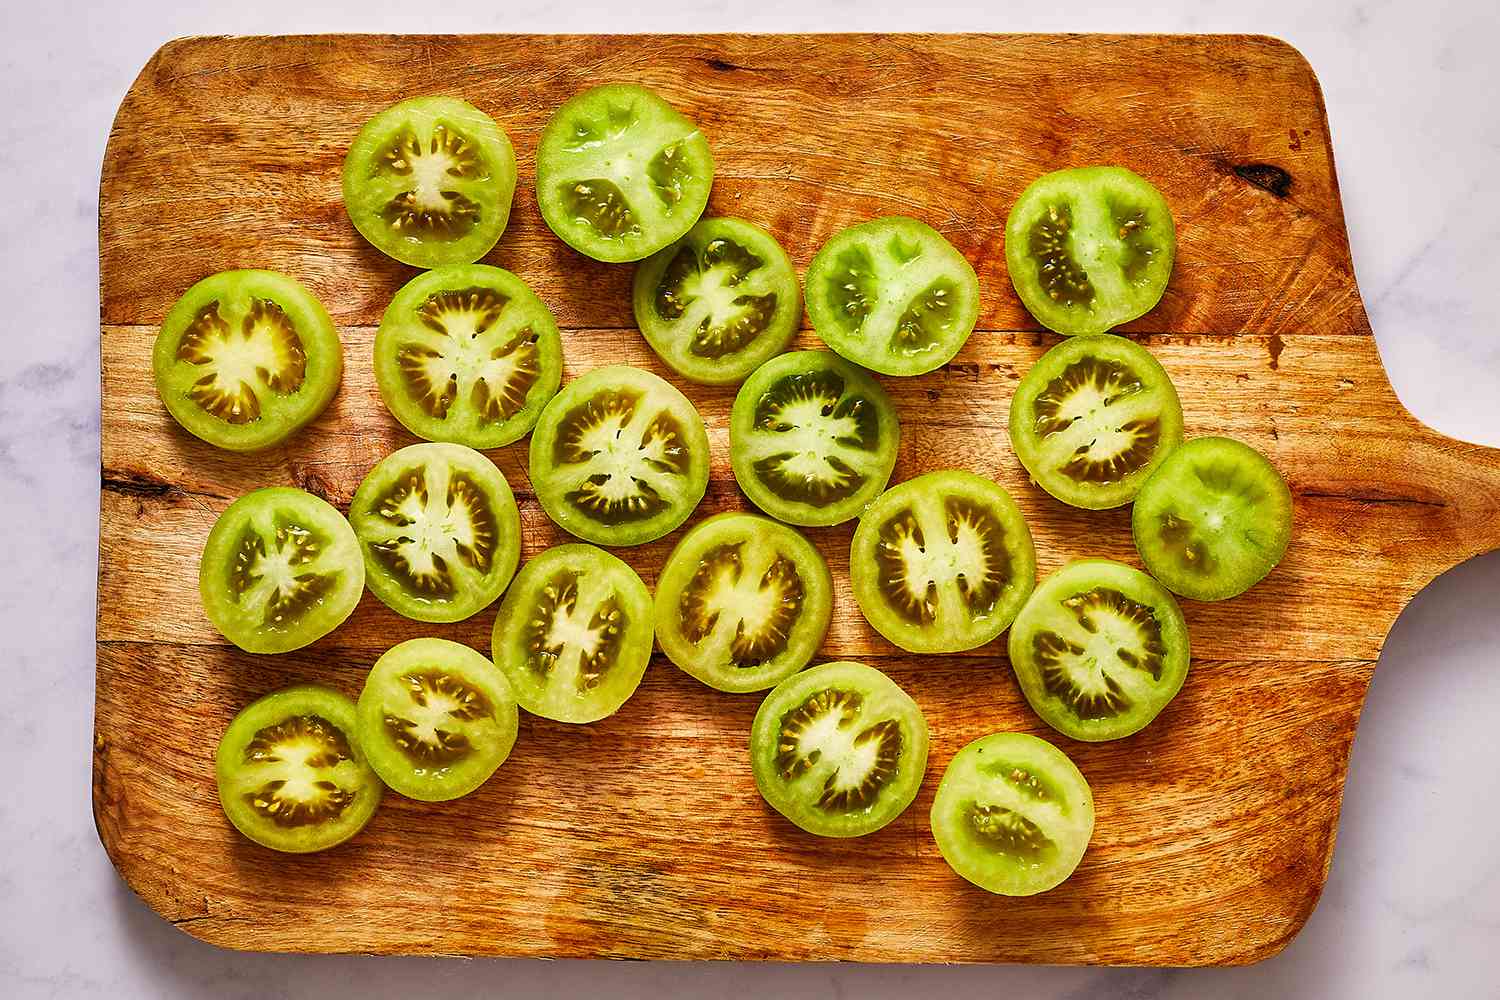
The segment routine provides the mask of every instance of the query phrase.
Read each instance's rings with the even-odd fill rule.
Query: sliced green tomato
[[[651,91],[636,85],[614,84],[583,91],[561,106],[544,128],[537,149],[537,198],[544,221],[563,241],[585,255],[608,263],[641,260],[681,238],[698,220],[706,206],[715,168],[707,140],[694,124]]]
[[[590,723],[614,714],[635,692],[650,660],[653,639],[652,602],[646,586],[626,563],[599,548],[582,544],[569,544],[550,548],[526,563],[507,593],[492,631],[493,662],[505,673],[522,708],[538,716],[567,723]]]
[[[1182,441],[1182,412],[1177,393],[1166,371],[1145,348],[1116,335],[1073,337],[1050,349],[1023,378],[1012,399],[1009,422],[1010,439],[1015,453],[1032,478],[1052,496],[1072,506],[1096,510],[1116,507],[1132,501],[1148,477]]]
[[[238,451],[262,449],[280,442],[317,417],[326,408],[338,389],[342,371],[341,345],[330,318],[316,298],[294,278],[265,270],[237,270],[217,273],[195,284],[171,307],[153,347],[153,366],[157,391],[173,418],[190,433],[217,447]]]
[[[200,563],[200,592],[205,612],[214,626],[236,646],[250,653],[279,653],[301,648],[329,633],[350,616],[364,591],[365,572],[356,537],[344,517],[326,501],[296,488],[276,487],[258,490],[237,499],[219,516],[205,544]]]
[[[356,708],[359,742],[381,781],[403,796],[424,801],[445,801],[465,796],[483,784],[509,756],[518,732],[518,710],[507,680],[488,659],[465,645],[438,638],[417,638],[393,646],[378,659],[367,678]]]
[[[508,224],[516,181],[515,155],[506,133],[486,113],[454,97],[432,96],[405,100],[383,110],[363,126],[345,157],[342,179],[343,200],[349,217],[360,234],[380,251],[405,264],[422,268],[476,262],[493,248]]]
[[[744,692],[767,689],[808,664],[824,637],[831,616],[832,580],[825,561],[814,546],[796,530],[756,515],[733,512],[710,517],[682,537],[658,578],[655,605],[656,638],[663,651],[678,667],[710,686],[723,691]]]
[[[1025,697],[1040,717],[1059,733],[1083,741],[1113,740],[1134,734],[1151,722],[1181,689],[1189,669],[1190,647],[1186,621],[1171,594],[1151,577],[1131,567],[1101,558],[1070,562],[1039,585],[1012,625],[1008,644],[1009,660]]]
[[[550,310],[518,277],[500,268],[472,264],[445,266],[417,276],[400,290],[385,312],[374,345],[375,372],[381,396],[394,416],[412,433],[427,440],[451,442],[488,450],[508,444],[529,433],[547,402],[556,394],[561,380],[562,352],[559,331]]]
[[[387,456],[366,475],[351,501],[349,519],[361,544],[369,589],[386,605],[403,616],[425,622],[454,622],[466,619],[491,604],[504,590],[519,562],[520,534],[518,509],[508,482],[491,460],[475,450],[456,444],[431,443],[408,446]]]
[[[627,365],[596,368],[570,383],[545,408],[530,441],[530,476],[543,509],[558,525],[579,538],[602,545],[629,546],[651,541],[675,529],[692,513],[706,491],[709,467],[708,440],[703,420],[684,395],[660,377]]]
[[[791,675],[770,691],[754,718],[750,739],[752,772],[762,796],[777,811],[806,832],[829,837],[854,837],[872,833],[896,819],[914,800],[926,771],[929,732],[921,709],[900,687],[878,670],[857,662],[832,662]]]
[[[958,875],[989,892],[1009,896],[1029,896],[1052,889],[1067,879],[1079,865],[1092,836],[1095,815],[1091,789],[1081,772],[1063,752],[1044,740],[1021,733],[996,733],[972,742],[956,755],[941,778],[930,814],[932,832],[943,857]]]
[[[1264,455],[1239,441],[1218,437],[1192,439],[1177,449],[1152,475],[1141,490],[1131,516],[1136,547],[1148,571],[1172,591],[1190,599],[1212,601],[1236,597],[1264,578],[1282,560],[1291,538],[1293,514],[1291,493],[1283,477]]]
[[[735,398],[730,418],[731,466],[742,491],[763,511],[780,520],[797,525],[833,525],[856,517],[884,490],[896,460],[899,443],[899,427],[894,403],[877,382],[864,370],[827,351],[804,351],[781,355],[764,364],[746,381]]]
[[[768,359],[784,350],[799,326],[802,313],[800,291],[790,259],[769,233],[743,220],[725,217],[700,220],[683,238],[638,265],[633,286],[633,308],[638,327],[655,352],[677,373],[704,384],[737,384]]]
[[[867,620],[885,637],[908,652],[943,653],[975,648],[992,640],[1009,626],[1035,585],[1035,552],[1028,526],[1015,502],[999,484],[968,472],[951,470],[925,474],[887,490],[863,515],[852,539],[850,572],[853,594]]]
[[[965,257],[934,229],[915,219],[895,215],[852,226],[834,235],[815,256],[806,273],[806,307],[817,334],[832,350],[855,363],[887,375],[911,376],[931,371],[950,361],[968,339],[978,318],[979,286],[974,270]]]
[[[1056,171],[1037,179],[1022,194],[1009,214],[1006,229],[1006,257],[1010,277],[1024,305],[1042,325],[1063,335],[1098,334],[1143,315],[1155,307],[1164,293],[1175,257],[1175,227],[1168,204],[1154,185],[1121,167],[1097,166]]]
[[[267,848],[290,853],[315,852],[336,846],[358,833],[374,815],[384,789],[368,762],[358,739],[355,703],[345,695],[323,687],[308,685],[288,688],[260,698],[239,712],[223,735],[216,753],[216,778],[221,804],[227,818],[245,837]]]

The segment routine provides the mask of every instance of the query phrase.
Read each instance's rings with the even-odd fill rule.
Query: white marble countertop
[[[0,584],[0,621],[9,636],[0,731],[0,997],[282,997],[470,995],[559,996],[729,995],[902,997],[947,990],[1038,998],[1500,997],[1494,952],[1500,929],[1500,555],[1484,557],[1445,575],[1419,597],[1392,632],[1370,693],[1355,748],[1330,882],[1306,929],[1280,956],[1248,969],[1188,971],[674,964],[293,957],[228,953],[191,939],[156,917],[117,880],[95,836],[89,804],[99,446],[96,205],[99,167],[111,117],[135,74],[161,42],[182,34],[359,31],[903,30],[1264,32],[1286,38],[1307,54],[1325,89],[1357,270],[1382,353],[1400,396],[1417,415],[1450,435],[1500,446],[1500,346],[1494,294],[1500,283],[1499,118],[1493,100],[1500,87],[1500,17],[1492,0],[1320,4],[1299,0],[1162,0],[1130,15],[1093,0],[1041,5],[865,0],[760,0],[753,4],[674,0],[400,4],[266,0],[221,11],[162,0],[84,4],[6,4],[0,18],[0,74],[8,98],[0,110],[5,347],[0,356],[0,522],[9,527]]]

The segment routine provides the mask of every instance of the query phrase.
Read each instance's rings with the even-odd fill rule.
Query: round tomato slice
[[[506,595],[492,631],[493,662],[505,673],[522,708],[538,716],[567,723],[590,723],[614,714],[636,691],[651,657],[653,637],[652,600],[644,583],[624,561],[591,545],[569,544],[550,548],[526,563]]]
[[[979,316],[979,283],[968,260],[936,230],[914,218],[884,217],[850,227],[834,235],[815,256],[806,273],[806,307],[817,334],[832,350],[855,363],[886,375],[912,376],[931,371],[950,361],[968,339]]]
[[[769,358],[784,350],[800,324],[802,312],[800,288],[790,259],[769,233],[741,219],[729,218],[702,219],[680,240],[642,262],[635,272],[632,306],[638,326],[655,352],[676,372],[693,381],[708,384],[737,384]]]
[[[1072,506],[1096,510],[1116,507],[1131,501],[1148,478],[1182,440],[1182,410],[1175,388],[1165,370],[1145,348],[1116,335],[1073,337],[1050,349],[1021,380],[1011,402],[1009,429],[1013,449],[1030,476],[1052,496]]]
[[[298,489],[273,486],[240,497],[219,516],[206,541],[200,563],[200,595],[210,622],[233,644],[250,653],[279,653],[301,648],[329,633],[350,616],[364,591],[365,571],[355,534],[339,511],[322,499]]]
[[[216,757],[216,779],[223,812],[237,830],[255,843],[282,852],[305,853],[327,849],[346,841],[365,826],[379,805],[383,790],[358,741],[354,701],[342,694],[324,687],[307,685],[288,688],[265,696],[250,704],[235,717],[219,742]]]
[[[996,733],[972,742],[955,756],[940,781],[930,814],[932,831],[940,852],[957,874],[988,892],[1009,896],[1029,896],[1049,890],[1066,880],[1078,866],[1092,837],[1095,815],[1091,790],[1084,776],[1065,754],[1042,739],[1019,733]]]
[[[1284,478],[1263,454],[1237,440],[1209,436],[1183,443],[1152,475],[1141,490],[1132,513],[1133,535],[1145,568],[1171,591],[1190,599],[1212,601],[1236,597],[1264,578],[1281,560],[1290,542],[1293,518],[1292,497]]]
[[[583,255],[606,262],[625,262],[643,259],[681,238],[698,220],[706,206],[715,169],[707,140],[694,124],[651,91],[636,85],[613,84],[582,91],[559,108],[542,131],[537,152],[537,197],[542,216],[554,233]]]
[[[357,704],[358,740],[376,773],[387,786],[406,797],[426,801],[446,801],[467,795],[485,782],[509,756],[518,732],[518,710],[507,680],[488,659],[465,645],[438,638],[417,638],[389,648],[373,665]]]
[[[493,462],[475,450],[456,444],[433,443],[408,446],[387,456],[366,475],[351,501],[349,519],[362,547],[368,587],[384,604],[403,616],[425,622],[455,622],[468,618],[498,598],[516,570],[520,549],[519,513],[509,483]]]
[[[1190,647],[1186,621],[1171,594],[1151,577],[1131,567],[1101,558],[1071,562],[1041,583],[1012,625],[1008,643],[1010,663],[1028,703],[1047,724],[1066,736],[1083,741],[1105,741],[1129,736],[1149,724],[1181,689],[1189,669]]]
[[[1146,180],[1123,167],[1097,166],[1056,171],[1037,179],[1022,194],[1009,214],[1006,229],[1006,256],[1009,273],[1017,293],[1030,313],[1047,328],[1065,335],[1098,334],[1150,312],[1162,298],[1175,258],[1175,227],[1169,207],[1159,191]]]
[[[787,523],[810,526],[836,525],[857,516],[884,490],[897,458],[900,431],[895,408],[889,396],[867,372],[827,351],[803,351],[782,355],[764,364],[746,381],[735,398],[730,418],[731,466],[742,491],[764,512]]]
[[[750,751],[753,776],[763,797],[778,812],[806,832],[829,837],[854,837],[869,834],[891,823],[911,804],[925,775],[928,750],[928,729],[920,708],[899,686],[878,670],[857,662],[832,662],[788,676],[767,695],[752,723]]]
[[[486,114],[467,102],[444,95],[405,100],[381,111],[361,128],[345,158],[342,177],[343,200],[351,221],[362,236],[383,253],[403,263],[421,268],[477,261],[492,249],[508,224],[516,181],[515,155],[506,133]]]
[[[530,441],[530,477],[544,511],[561,527],[581,539],[609,546],[637,545],[663,536],[684,522],[706,492],[709,469],[708,441],[704,422],[686,397],[662,378],[636,368],[620,365],[592,370],[569,384],[545,408]]]
[[[1008,627],[1035,586],[1035,553],[1029,529],[1016,503],[1000,485],[969,472],[950,470],[925,474],[888,490],[862,516],[851,545],[851,585],[860,610],[875,629],[900,648],[919,653],[944,653],[971,649],[991,641]]]
[[[671,554],[658,579],[655,602],[656,638],[664,653],[681,669],[713,688],[734,693],[767,689],[807,665],[824,638],[832,612],[832,579],[823,557],[807,539],[793,529],[756,515],[732,512],[709,518],[686,533]]]
[[[449,265],[419,275],[400,290],[384,313],[375,341],[374,362],[380,394],[393,415],[412,433],[427,440],[452,442],[478,449],[493,449],[516,441],[531,430],[547,402],[556,394],[561,380],[562,352],[559,331],[548,307],[514,274],[485,264]]]
[[[158,394],[175,420],[189,432],[212,445],[234,451],[256,450],[277,444],[314,419],[328,406],[338,389],[342,372],[341,345],[331,319],[316,298],[294,278],[270,271],[238,270],[217,273],[194,284],[170,309],[153,347],[153,367]]]

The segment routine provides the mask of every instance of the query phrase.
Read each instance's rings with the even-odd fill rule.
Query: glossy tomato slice
[[[735,398],[730,420],[730,455],[733,472],[743,492],[764,512],[780,520],[797,525],[833,525],[857,516],[884,490],[898,455],[899,427],[894,403],[877,382],[864,370],[827,351],[803,351],[782,355],[764,364],[746,381]]]
[[[1107,509],[1130,502],[1148,478],[1182,440],[1182,410],[1175,388],[1165,370],[1145,348],[1113,334],[1070,338],[1048,351],[1023,378],[1012,398],[1009,421],[1010,439],[1016,454],[1035,482],[1062,502],[1086,509]]]
[[[951,470],[926,474],[889,489],[862,516],[852,542],[850,574],[853,593],[867,620],[887,639],[904,649],[922,653],[954,652],[981,646],[998,636],[1013,620],[1035,585],[1035,553],[1030,531],[1018,507],[1001,485],[968,472]]]
[[[656,639],[667,657],[688,674],[721,691],[742,692],[766,689],[808,664],[821,643],[829,625],[832,603],[832,580],[825,561],[813,544],[792,528],[756,515],[732,512],[707,519],[683,536],[658,577],[655,604]]]
[[[263,846],[283,852],[304,853],[332,848],[358,833],[372,817],[382,797],[383,787],[368,763],[358,739],[354,702],[340,692],[309,685],[288,688],[260,698],[238,713],[224,734],[217,749],[215,770],[220,802],[227,818],[244,836]]]
[[[172,417],[192,434],[218,447],[236,451],[261,449],[280,442],[321,414],[338,390],[342,372],[341,346],[330,317],[312,294],[293,278],[270,271],[238,270],[218,273],[196,283],[180,298],[167,315],[153,348],[153,366],[157,390]]]
[[[424,268],[476,261],[492,249],[508,224],[516,180],[515,156],[507,134],[487,115],[469,103],[446,95],[408,99],[385,109],[363,126],[345,157],[342,178],[344,205],[355,228],[376,248],[404,264]]]
[[[744,220],[725,217],[700,220],[683,238],[637,265],[633,289],[633,308],[638,327],[655,352],[681,376],[706,384],[738,383],[768,359],[784,350],[799,326],[802,314],[800,288],[790,259],[769,233]]]
[[[1177,694],[1185,681],[1191,657],[1187,624],[1174,598],[1155,580],[1134,568],[1100,558],[1071,562],[1040,584],[1012,625],[1008,645],[1010,664],[1030,705],[1046,723],[1065,735],[1083,741],[1111,740],[1134,734],[1151,722]]]
[[[948,362],[966,342],[976,324],[979,308],[978,278],[966,258],[933,228],[913,218],[885,217],[846,228],[833,236],[816,254],[805,275],[807,310],[818,336],[834,351],[853,362],[883,374],[907,376],[929,372]]]
[[[896,819],[913,801],[925,774],[928,750],[928,729],[920,708],[899,686],[878,670],[857,662],[833,662],[790,675],[766,696],[752,723],[750,747],[752,769],[759,792],[773,808],[806,832],[829,837],[853,837],[873,833]]]
[[[295,488],[275,487],[258,490],[239,498],[221,514],[209,534],[200,561],[200,592],[206,614],[215,627],[237,647],[253,653],[280,653],[303,647],[330,632],[347,619],[361,599],[366,575],[354,532],[339,511],[320,498]]]
[[[411,432],[427,440],[452,442],[483,450],[510,444],[529,432],[561,383],[562,353],[559,331],[550,310],[519,278],[507,271],[483,264],[444,266],[417,276],[400,290],[384,313],[375,342],[375,372],[381,396],[394,416]]]
[[[445,801],[467,795],[485,782],[510,754],[518,733],[518,710],[506,678],[487,658],[465,645],[438,638],[416,638],[388,649],[377,661],[368,676],[357,705],[358,739],[373,768],[388,787],[410,798],[427,801]]]
[[[492,630],[492,648],[495,665],[505,673],[521,706],[533,714],[560,722],[583,723],[598,721],[616,712],[637,689],[650,659],[653,640],[652,600],[644,583],[628,565],[611,554],[588,544],[569,544],[550,548],[526,563],[508,591]]]
[[[1066,755],[1046,741],[1021,733],[996,733],[972,742],[956,755],[941,778],[930,814],[932,831],[941,854],[958,875],[989,892],[1009,896],[1027,896],[1049,890],[1067,879],[1078,866],[1092,837],[1095,815],[1091,790],[1083,775]]]
[[[530,441],[530,477],[542,507],[554,522],[575,536],[601,545],[630,546],[653,540],[675,529],[693,512],[706,491],[709,468],[708,438],[702,418],[683,394],[660,377],[627,365],[598,368],[569,383],[545,408]]]
[[[1097,166],[1055,171],[1036,180],[1022,194],[1009,214],[1006,229],[1006,255],[1009,274],[1024,305],[1041,324],[1063,335],[1099,334],[1154,309],[1164,293],[1175,257],[1175,227],[1169,207],[1159,191],[1146,180],[1123,167]]]
[[[350,505],[350,520],[362,548],[368,586],[382,602],[402,616],[426,622],[453,622],[468,618],[497,599],[515,572],[520,550],[519,512],[506,478],[488,457],[470,448],[445,442],[412,445],[388,455],[364,477]]]
[[[1284,478],[1263,454],[1238,441],[1218,436],[1190,440],[1174,452],[1152,475],[1141,490],[1131,516],[1137,549],[1148,571],[1173,592],[1192,599],[1210,601],[1235,597],[1263,579],[1281,560],[1290,542],[1293,516],[1292,497]]]
[[[543,129],[537,152],[537,199],[545,222],[565,242],[587,256],[609,263],[641,260],[679,239],[697,222],[706,205],[715,167],[707,140],[695,124],[649,90],[636,85],[612,84],[583,91],[561,106]]]

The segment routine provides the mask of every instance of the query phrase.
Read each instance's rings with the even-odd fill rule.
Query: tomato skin
[[[1026,520],[1010,495],[994,481],[960,469],[927,473],[890,488],[862,514],[850,547],[850,585],[862,613],[874,628],[898,647],[916,653],[949,653],[975,648],[996,639],[1011,623],[1035,587],[1035,548]],[[937,591],[937,604],[927,621],[918,612],[897,603],[901,595],[897,574],[908,571],[911,558],[906,539],[918,539]],[[980,589],[967,575],[982,572],[995,574],[989,604],[977,609],[969,604],[969,596]],[[1004,554],[987,557],[976,539],[1001,546]],[[959,524],[980,524],[984,532],[956,530]],[[883,552],[894,553],[892,561],[882,566]]]
[[[206,443],[231,451],[255,451],[277,445],[318,417],[337,393],[342,375],[342,348],[333,324],[322,304],[302,284],[287,275],[265,270],[230,270],[206,277],[189,288],[168,312],[153,347],[152,362],[157,391],[171,416],[185,429]],[[210,412],[190,395],[209,367],[180,358],[183,339],[203,310],[216,303],[227,333],[235,336],[257,302],[274,302],[291,325],[305,361],[300,383],[290,392],[277,391],[257,375],[254,389],[260,416],[245,423],[233,423]],[[236,375],[228,384],[249,386]]]
[[[874,377],[858,366],[829,351],[800,351],[779,355],[759,367],[738,391],[730,415],[730,457],[733,473],[742,491],[763,512],[785,523],[803,526],[830,526],[858,517],[884,491],[899,454],[900,427],[894,402]],[[836,460],[865,477],[859,487],[838,499],[824,499],[815,488],[802,498],[796,483],[768,481],[769,472],[756,468],[764,451],[767,456],[779,453],[816,453]],[[782,396],[793,402],[802,385],[837,387],[824,402],[835,418],[831,423],[823,413],[813,414],[786,431],[784,436],[812,435],[817,447],[775,444],[782,431],[764,427],[775,401]],[[865,421],[858,439],[850,439],[847,420]]]
[[[491,117],[465,101],[444,95],[408,99],[384,109],[364,124],[348,150],[341,173],[344,205],[354,227],[372,246],[393,259],[413,267],[424,268],[476,262],[495,246],[508,224],[516,182],[516,160],[509,138]],[[396,231],[383,215],[395,196],[418,189],[383,170],[382,156],[405,134],[415,138],[419,147],[436,151],[433,144],[442,142],[439,129],[462,140],[471,165],[459,176],[448,170],[441,178],[442,191],[456,190],[479,215],[455,237],[444,230],[440,236],[425,238],[412,230]]]
[[[943,774],[930,811],[931,830],[940,852],[955,873],[986,891],[1004,896],[1028,896],[1047,891],[1064,882],[1080,864],[1093,833],[1095,816],[1092,792],[1085,778],[1068,756],[1046,741],[1022,733],[995,733],[970,743],[955,756]],[[991,822],[997,825],[998,839],[981,832]],[[1029,836],[1037,839],[1035,845],[1023,842]]]
[[[508,682],[487,658],[467,646],[439,638],[415,638],[388,649],[373,665],[357,704],[357,724],[361,745],[373,769],[388,787],[406,797],[422,801],[448,801],[468,795],[486,782],[509,756],[518,733],[518,710]],[[409,687],[412,682],[432,684],[432,678],[423,675],[434,675],[451,689],[458,685],[470,698],[469,709],[459,716],[450,710],[440,725],[464,739],[462,755],[453,760],[417,761],[397,744],[385,719],[400,715],[413,700]]]
[[[547,402],[555,395],[561,382],[562,354],[560,332],[550,311],[522,280],[507,270],[480,264],[446,265],[420,274],[403,286],[386,309],[373,346],[377,385],[388,410],[406,429],[425,440],[448,442],[484,450],[508,445],[529,433]],[[494,323],[501,336],[486,339],[485,348],[494,341],[501,350],[513,336],[529,330],[534,338],[526,352],[534,380],[524,392],[524,405],[502,421],[487,420],[476,408],[473,397],[482,384],[466,354],[473,354],[460,329],[448,342],[451,353],[459,357],[458,367],[464,367],[455,383],[456,392],[445,415],[434,415],[423,408],[403,367],[402,351],[413,346],[432,350],[434,333],[422,312],[426,304],[448,294],[476,290],[494,291],[507,301]],[[499,394],[499,387],[490,387],[491,395]]]
[[[342,693],[316,685],[300,685],[276,691],[255,701],[238,713],[220,740],[214,763],[220,802],[227,819],[243,835],[261,846],[287,853],[311,853],[335,847],[357,834],[370,820],[382,799],[383,787],[359,745],[354,702]],[[288,827],[272,822],[255,809],[244,797],[258,784],[246,772],[251,765],[245,759],[249,745],[258,733],[289,720],[311,716],[334,726],[346,742],[347,758],[318,774],[321,779],[330,781],[352,797],[334,820]]]
[[[757,515],[729,511],[704,520],[683,536],[669,557],[657,580],[655,603],[656,639],[665,655],[682,670],[710,687],[727,692],[740,693],[768,689],[809,663],[827,632],[832,608],[833,581],[825,560],[812,543],[794,529]],[[699,583],[696,575],[716,550],[726,546],[738,546],[736,562],[750,580],[764,580],[780,560],[789,563],[796,580],[798,611],[790,623],[777,623],[786,638],[781,649],[765,661],[746,666],[732,659],[733,648],[723,651],[729,662],[714,658],[716,629],[696,641],[684,626],[685,608]],[[705,613],[727,616],[735,612],[736,601]],[[734,596],[748,601],[741,592]],[[739,628],[747,623],[739,618]]]
[[[585,256],[610,264],[642,260],[680,238],[694,225],[706,207],[714,172],[714,159],[705,136],[696,125],[652,91],[633,84],[607,84],[578,93],[557,110],[541,132],[536,155],[536,196],[543,219],[560,239]],[[597,209],[609,223],[630,223],[611,235],[569,204],[573,196],[605,199]],[[670,173],[664,184],[655,175],[661,169]],[[617,120],[629,119],[629,127],[617,128]]]
[[[301,648],[330,633],[350,616],[361,598],[366,578],[357,538],[342,514],[321,498],[291,487],[270,487],[241,496],[219,516],[209,534],[200,561],[200,595],[207,616],[218,631],[238,647],[250,653],[281,653]],[[288,527],[307,532],[318,550],[299,565],[298,576],[310,572],[320,589],[314,601],[300,602],[298,593],[278,590],[268,593],[258,577],[249,578],[242,594],[232,593],[237,558],[247,556],[246,569],[255,570],[254,546],[258,543],[262,551],[290,551],[292,560],[308,555],[297,547],[299,535],[285,536]],[[283,597],[290,610],[277,612],[265,601]]]
[[[802,830],[819,836],[845,838],[868,835],[892,823],[913,801],[925,776],[929,744],[926,720],[916,702],[885,674],[860,662],[842,661],[821,664],[785,678],[766,696],[753,720],[749,741],[752,770],[757,787],[769,805]],[[833,697],[849,699],[833,711],[845,712],[850,725],[834,727],[839,731],[856,728],[864,735],[873,727],[891,726],[900,737],[892,774],[887,777],[870,801],[847,808],[823,808],[818,801],[825,788],[819,763],[827,764],[838,746],[830,745],[828,752],[789,779],[777,761],[785,727],[822,692],[833,692]]]
[[[831,236],[809,264],[805,280],[806,307],[814,329],[829,348],[852,362],[884,375],[913,376],[932,371],[951,361],[970,336],[979,316],[979,283],[971,263],[930,225],[909,217],[888,216],[851,226]]]

